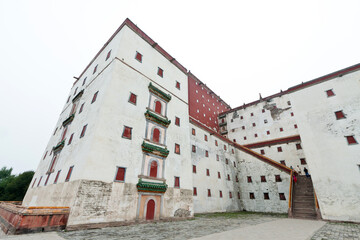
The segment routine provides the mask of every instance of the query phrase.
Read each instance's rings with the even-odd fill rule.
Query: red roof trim
[[[172,63],[180,70],[184,73],[187,74],[187,69],[181,65],[178,61],[169,54],[154,41],[147,35],[138,27],[128,18],[126,18],[126,19],[119,27],[104,45],[90,62],[74,83],[74,86],[77,82],[91,65],[100,54],[107,46],[117,34],[125,25],[127,26],[143,39],[148,43],[166,58]]]
[[[261,160],[266,163],[271,165],[274,167],[278,168],[278,169],[287,173],[290,174],[292,170],[286,166],[279,163],[256,152],[246,147],[233,142],[214,131],[201,124],[191,117],[189,117],[189,122],[197,126],[210,133],[210,135],[214,135],[218,137],[220,139],[235,147],[240,150],[249,154]]]
[[[301,140],[300,135],[295,135],[293,136],[292,136],[280,138],[264,141],[254,143],[243,145],[244,147],[251,148],[257,148],[267,146],[275,145],[285,143],[294,142],[292,141],[297,141]]]
[[[347,74],[360,69],[360,64],[356,64],[356,65],[351,66],[323,76],[300,84],[289,88],[285,91],[280,92],[261,99],[256,101],[251,102],[242,106],[237,107],[221,114],[226,114],[232,112],[254,105],[272,98],[281,96],[285,94],[291,93],[313,85],[318,84],[322,82],[330,80],[336,77],[343,76],[341,75]]]

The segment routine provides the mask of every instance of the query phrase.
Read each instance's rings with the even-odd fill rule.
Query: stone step
[[[309,219],[316,219],[316,214],[293,214],[293,218]]]

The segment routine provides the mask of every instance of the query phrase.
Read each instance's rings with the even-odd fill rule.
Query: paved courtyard
[[[143,240],[152,239],[175,239],[173,240],[188,239],[216,240],[225,239],[275,239],[280,240],[284,239],[301,240],[360,240],[360,225],[356,224],[332,223],[327,223],[323,221],[316,221],[296,219],[289,219],[282,215],[277,215],[246,213],[222,213],[216,214],[199,215],[193,220],[144,224],[100,229],[64,232],[56,232],[8,236],[0,235],[0,239],[37,240],[62,240],[66,239],[77,240],[126,240],[139,239]]]

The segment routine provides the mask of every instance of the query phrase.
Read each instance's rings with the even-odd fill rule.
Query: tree
[[[27,190],[34,174],[34,171],[27,171],[20,174],[16,176],[15,175],[11,175],[12,169],[13,168],[6,169],[6,167],[3,167],[0,171],[0,201],[22,201],[23,197],[24,197]]]

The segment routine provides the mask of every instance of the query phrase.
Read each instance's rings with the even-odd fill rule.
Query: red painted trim
[[[251,102],[242,106],[237,107],[221,114],[221,115],[236,111],[259,103],[266,100],[281,96],[285,94],[292,93],[310,86],[324,82],[332,79],[341,75],[347,74],[354,71],[359,70],[360,70],[360,64],[356,64],[356,65],[351,66],[323,76],[292,87],[288,88],[288,90],[280,92],[256,101]]]
[[[296,141],[297,141],[301,140],[300,135],[296,135],[292,136],[280,138],[264,141],[254,143],[243,145],[244,147],[251,148],[257,148],[261,147],[274,145],[291,142]]]
[[[201,128],[206,131],[211,135],[215,135],[215,136],[240,150],[249,154],[261,160],[266,163],[271,165],[274,167],[278,168],[278,169],[287,173],[290,174],[292,170],[290,168],[279,163],[256,152],[246,147],[233,142],[214,131],[201,124],[191,117],[189,119],[190,123],[191,123]]]
[[[119,27],[104,45],[90,62],[74,83],[74,86],[77,82],[91,65],[95,60],[108,45],[112,40],[124,26],[127,26],[143,39],[172,63],[181,71],[186,74],[187,74],[187,69],[181,65],[178,61],[169,54],[161,47],[147,35],[138,27],[128,18],[126,18],[126,19]]]

